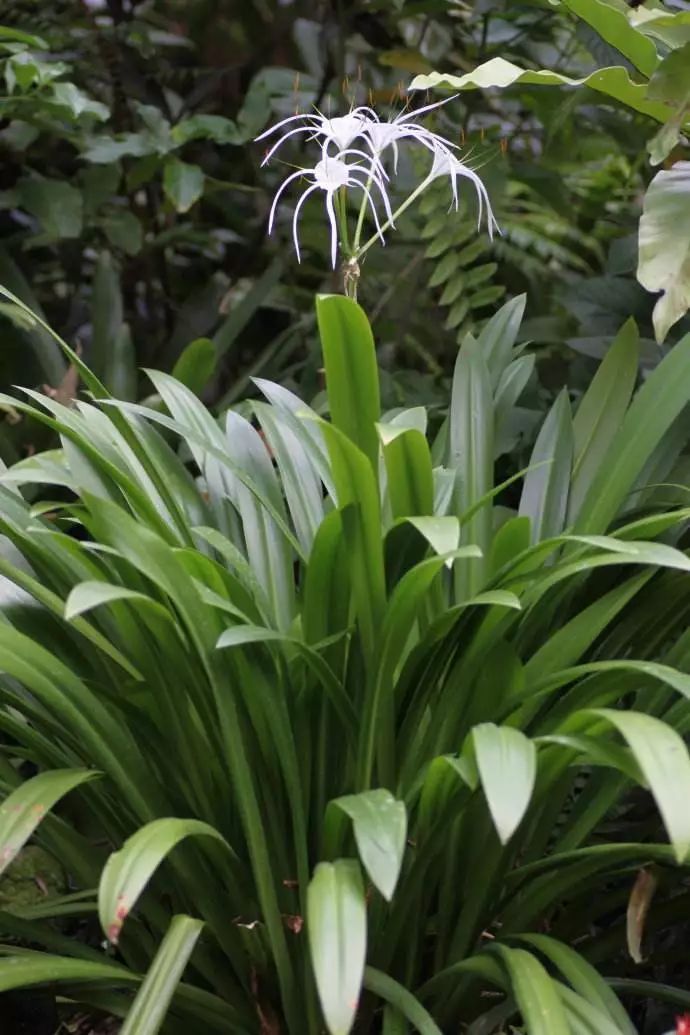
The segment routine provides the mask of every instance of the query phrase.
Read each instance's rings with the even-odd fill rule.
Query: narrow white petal
[[[335,270],[337,258],[338,236],[338,226],[333,201],[333,191],[326,191],[326,205],[331,227],[331,254],[332,268]]]
[[[270,135],[283,126],[297,120],[310,120],[313,124],[314,120],[314,115],[298,114],[283,119],[255,138],[256,142],[260,141]]]
[[[319,189],[317,184],[313,184],[305,190],[298,201],[294,212],[292,226],[293,236],[293,240],[298,261],[301,263],[301,258],[297,231],[299,214],[302,206],[311,193]]]
[[[407,112],[402,111],[397,118],[399,119],[418,118],[420,115],[444,105],[457,98],[460,94],[456,94],[442,100]]]
[[[305,126],[295,128],[282,135],[276,143],[266,153],[261,163],[262,167],[268,163],[273,155],[282,145],[287,139],[297,134],[308,132],[311,132],[312,127]]]
[[[268,228],[269,235],[272,231],[274,219],[279,199],[286,188],[293,180],[310,171],[300,169],[288,176],[279,187],[272,204],[269,216]]]
[[[375,204],[370,191],[365,184],[355,181],[355,184],[361,188],[366,198],[368,203],[371,208],[378,236],[383,246],[385,246],[385,240]]]

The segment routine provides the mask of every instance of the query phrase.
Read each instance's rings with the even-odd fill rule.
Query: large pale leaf
[[[573,436],[570,406],[567,390],[563,390],[558,396],[546,418],[535,443],[530,459],[530,468],[525,476],[519,509],[519,516],[531,518],[531,538],[533,543],[558,535],[564,530],[567,509],[573,451]]]
[[[498,727],[490,722],[475,727],[472,732],[477,765],[482,785],[497,832],[502,843],[507,843],[519,825],[529,805],[536,777],[536,747],[520,730],[507,727]]]
[[[309,885],[307,897],[307,928],[311,958],[318,992],[326,1024],[331,1035],[348,1035],[355,1019],[362,983],[366,951],[366,906],[359,865],[353,860],[340,859],[333,863],[319,863]]]
[[[690,309],[690,161],[678,162],[670,169],[658,172],[649,187],[645,197],[639,232],[639,258],[637,274],[640,283],[651,292],[663,292],[655,306],[653,318],[657,342],[663,342],[669,330]]]
[[[472,71],[460,76],[435,72],[415,77],[410,85],[409,90],[428,90],[441,87],[450,90],[459,90],[496,87],[505,88],[517,83],[528,85],[546,85],[587,86],[617,100],[661,122],[665,122],[672,112],[671,108],[661,102],[652,102],[647,99],[647,88],[645,83],[634,83],[625,68],[617,66],[600,69],[581,79],[574,79],[549,70],[526,70],[501,57],[495,57],[485,62]]]
[[[387,900],[391,899],[399,876],[406,842],[407,820],[405,805],[385,789],[376,789],[335,799],[332,804],[343,810],[352,819],[354,834],[361,860],[372,882]]]

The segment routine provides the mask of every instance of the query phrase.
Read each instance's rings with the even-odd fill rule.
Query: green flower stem
[[[350,247],[347,217],[347,195],[346,188],[341,188],[336,196],[336,210],[340,229],[341,243],[341,249],[345,255],[349,257],[353,254]]]
[[[393,214],[381,227],[381,232],[385,231],[394,225],[396,219],[405,212],[430,184],[434,177],[428,175],[399,207]],[[358,248],[358,239],[356,235],[353,252],[354,256],[358,261],[380,237],[378,231],[363,245]]]
[[[365,217],[368,193],[373,182],[373,175],[370,174],[366,184],[366,189],[363,193],[357,220],[353,246],[353,254],[357,255]]]

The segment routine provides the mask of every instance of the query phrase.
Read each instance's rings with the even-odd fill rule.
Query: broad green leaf
[[[508,727],[499,727],[491,723],[486,723],[473,727],[472,737],[478,771],[489,809],[502,845],[508,842],[521,822],[530,802],[536,778],[536,746],[519,730]]]
[[[191,819],[161,818],[148,823],[129,838],[119,850],[110,856],[103,871],[99,886],[99,916],[102,928],[111,944],[117,944],[124,922],[158,866],[180,841],[191,836],[209,837],[226,844],[221,835],[207,823]]]
[[[201,395],[214,373],[217,360],[215,346],[209,338],[198,338],[185,347],[175,364],[172,373],[173,377],[185,385],[197,395]]]
[[[653,452],[687,404],[690,391],[690,335],[686,335],[674,347],[650,375],[636,394],[620,428],[598,470],[582,503],[575,527],[576,532],[591,533],[604,532],[619,510]]]
[[[377,631],[382,618],[385,601],[385,582],[383,562],[382,531],[379,498],[375,475],[370,459],[342,432],[332,425],[322,422],[321,426],[327,444],[345,540],[349,553],[351,578],[365,651],[373,657]]]
[[[525,1025],[531,1035],[572,1035],[560,997],[553,981],[545,969],[531,953],[520,949],[511,949],[499,944],[497,950],[508,972],[514,995]]]
[[[203,928],[203,922],[187,916],[178,915],[174,917],[139,989],[120,1031],[120,1035],[156,1035],[165,1021],[165,1017],[178,985]]]
[[[564,529],[568,503],[573,452],[573,433],[569,398],[565,388],[556,399],[543,424],[536,441],[530,459],[530,469],[525,476],[519,510],[519,517],[528,517],[531,522],[531,539],[533,544],[560,534]]]
[[[476,341],[468,337],[459,352],[454,371],[449,419],[450,467],[457,471],[459,506],[460,511],[469,511],[481,500],[487,497],[487,503],[480,507],[463,526],[461,542],[478,546],[483,558],[487,558],[490,550],[493,527],[493,508],[490,493],[493,487],[493,401],[490,379],[486,361]],[[464,596],[473,595],[481,589],[485,581],[487,563],[483,560],[466,569],[461,566],[456,566],[456,602],[460,602]]]
[[[671,168],[657,173],[649,187],[645,196],[639,231],[639,258],[637,276],[643,287],[650,291],[662,293],[654,308],[653,319],[657,342],[663,342],[670,329],[690,308],[690,162],[680,161]]]
[[[47,239],[54,240],[77,238],[82,231],[83,213],[83,202],[81,192],[65,180],[60,180],[36,177],[23,179],[19,186],[19,194],[20,204],[30,212],[38,220]]]
[[[493,390],[497,392],[498,386],[508,367],[523,317],[526,303],[526,294],[515,297],[503,305],[491,318],[483,328],[477,339],[479,351],[483,354],[490,376]]]
[[[244,138],[239,132],[237,126],[233,121],[222,116],[207,114],[198,114],[184,119],[173,127],[171,135],[175,143],[179,146],[196,139],[210,139],[219,145],[240,144],[244,142]]]
[[[116,963],[87,960],[22,949],[0,961],[0,992],[21,988],[57,984],[77,987],[101,985],[105,988],[137,986],[142,981],[141,976]],[[235,1031],[244,1035],[253,1030],[246,1022],[240,1012],[223,1000],[199,987],[180,984],[177,989],[176,1004],[184,1009],[186,1023],[201,1024],[204,1031],[214,1032]],[[88,991],[85,1002],[91,1001],[92,991]],[[106,1000],[107,1007],[113,1002],[112,997]]]
[[[312,966],[325,1021],[330,1035],[348,1035],[353,1025],[359,1001],[365,964],[367,933],[366,906],[359,865],[353,860],[340,859],[333,863],[324,862],[317,865],[307,893],[307,929]]]
[[[667,105],[647,100],[647,84],[633,82],[626,70],[620,66],[598,69],[584,78],[574,79],[549,70],[526,70],[501,57],[493,57],[472,71],[460,76],[434,72],[428,75],[417,76],[410,85],[409,90],[432,90],[439,87],[449,90],[461,90],[477,88],[487,89],[494,87],[505,88],[517,83],[528,85],[545,85],[586,86],[622,102],[628,106],[660,122],[665,122],[672,111]]]
[[[96,265],[93,282],[91,304],[92,340],[90,361],[97,375],[107,383],[111,372],[111,359],[116,339],[121,332],[123,323],[123,304],[118,271],[109,252],[105,251],[99,255]]]
[[[638,1035],[620,1001],[608,984],[582,955],[570,947],[554,938],[541,934],[527,934],[518,936],[519,940],[532,946],[538,950],[557,967],[576,992],[611,1018],[621,1035]]]
[[[204,172],[198,165],[186,163],[174,158],[169,158],[165,163],[163,175],[163,187],[166,196],[178,213],[187,213],[204,192]]]
[[[579,508],[622,423],[634,390],[638,370],[639,336],[635,322],[630,318],[618,333],[581,400],[573,421],[574,462],[568,504],[569,522],[577,517]]]
[[[324,502],[323,489],[319,473],[319,463],[312,456],[311,443],[304,431],[304,423],[298,424],[294,417],[283,412],[277,407],[256,401],[253,406],[266,442],[280,472],[282,487],[297,536],[307,557],[311,549],[315,535],[324,518]]]
[[[429,515],[433,512],[434,494],[431,454],[425,435],[415,428],[397,428],[390,424],[378,424],[377,429],[383,445],[383,453],[387,476],[388,493],[393,519],[414,515]]]
[[[690,100],[690,42],[685,45],[669,52],[652,75],[648,88],[648,97],[652,100],[665,102],[676,107],[684,107]]]
[[[316,310],[325,367],[329,406],[333,425],[347,436],[368,458],[376,474],[378,471],[379,444],[376,423],[380,418],[379,382],[374,341],[368,321],[362,309],[353,300],[337,295],[323,295],[317,297]]]
[[[570,1028],[571,1035],[620,1035],[620,1029],[601,1009],[594,1005],[585,997],[573,991],[570,987],[559,981],[554,981],[554,985],[563,1005]]]
[[[140,592],[121,585],[94,581],[88,581],[75,586],[69,595],[65,603],[64,618],[69,621],[97,607],[113,602],[124,600],[133,600],[155,609],[160,616],[167,619],[171,617],[166,609],[151,598]]]
[[[442,517],[407,517],[407,523],[411,525],[422,535],[437,554],[449,554],[458,550],[460,539],[460,523],[458,518],[452,516]],[[477,546],[473,549],[467,548],[466,556],[481,557],[481,552]],[[448,563],[453,563],[451,558]]]
[[[56,104],[66,107],[71,115],[76,119],[83,115],[91,116],[98,121],[104,121],[108,119],[110,114],[108,107],[100,102],[93,100],[73,83],[69,82],[54,83],[52,89],[52,98]]]
[[[653,42],[630,23],[625,8],[616,6],[608,0],[562,0],[563,5],[591,26],[599,36],[621,53],[645,76],[651,76],[659,64],[659,59]],[[659,100],[668,100],[668,98],[649,94],[650,99]]]
[[[389,976],[374,968],[369,966],[365,968],[363,984],[366,989],[392,1005],[398,1013],[405,1017],[420,1035],[442,1035],[441,1030],[436,1024],[431,1016],[415,996]]]
[[[337,806],[351,818],[355,837],[361,861],[372,882],[387,900],[391,901],[399,875],[406,843],[407,818],[405,805],[385,789],[376,789],[334,799],[332,805]]]
[[[112,209],[98,219],[99,224],[105,233],[110,244],[116,249],[120,249],[130,256],[138,254],[141,250],[144,238],[142,224],[134,213],[125,209]],[[98,169],[98,165],[91,168]]]
[[[678,863],[684,863],[690,851],[690,814],[687,804],[690,793],[690,755],[681,737],[671,726],[657,718],[637,712],[606,709],[598,709],[591,712],[608,720],[621,734],[627,742],[643,773],[661,814]]]
[[[14,789],[4,800],[0,808],[0,874],[8,867],[49,811],[63,796],[76,787],[102,775],[94,770],[62,769],[40,773]]]

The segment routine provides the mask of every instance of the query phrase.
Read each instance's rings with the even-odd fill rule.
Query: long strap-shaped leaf
[[[4,800],[0,809],[0,875],[7,868],[40,823],[43,818],[56,802],[72,789],[101,775],[97,771],[84,769],[74,770],[65,769],[40,773],[18,787]]]
[[[179,981],[203,928],[203,922],[187,916],[175,916],[138,991],[133,1004],[120,1031],[120,1035],[155,1035],[160,1030]]]

